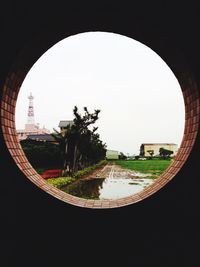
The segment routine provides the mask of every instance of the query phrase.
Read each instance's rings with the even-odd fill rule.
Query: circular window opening
[[[169,167],[177,153],[182,139],[184,128],[184,104],[181,89],[173,73],[161,58],[148,47],[130,38],[117,34],[101,32],[88,32],[66,38],[47,51],[34,65],[26,76],[19,93],[16,114],[16,121],[18,136],[25,154],[33,167],[50,184],[71,195],[85,199],[110,200],[115,200],[133,195],[140,192],[154,182]],[[41,126],[35,122],[35,115]]]
[[[68,37],[55,45],[40,57],[25,77],[18,96],[16,111],[16,139],[12,138],[12,130],[5,130],[11,126],[3,119],[2,127],[6,143],[17,164],[27,177],[47,192],[66,202],[83,207],[100,208],[118,207],[139,201],[156,192],[170,180],[182,166],[190,151],[196,136],[198,119],[197,115],[198,97],[194,88],[182,93],[178,81],[166,63],[152,50],[139,42],[132,39],[118,34],[103,32],[87,32]],[[183,96],[187,98],[186,105],[191,105],[193,112],[185,115]],[[2,114],[7,113],[9,101],[2,101]],[[186,117],[186,126],[192,116],[197,116],[192,120],[193,124],[192,130],[183,125]],[[16,102],[17,95],[14,91],[12,97]]]

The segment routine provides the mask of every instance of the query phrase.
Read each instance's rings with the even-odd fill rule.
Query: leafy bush
[[[73,176],[73,177],[78,178],[79,178],[85,175],[90,173],[92,171],[98,168],[99,167],[103,166],[103,165],[107,164],[107,161],[105,160],[103,160],[98,163],[94,165],[83,169],[76,172]]]
[[[74,174],[74,177],[65,177],[51,178],[46,180],[48,183],[60,189],[63,186],[68,185],[75,181],[76,179],[74,178],[80,178],[80,177],[89,173],[97,168],[102,166],[108,163],[107,162],[106,160],[105,160],[103,160],[101,161],[95,165],[91,166],[79,171]]]
[[[60,177],[56,178],[53,178],[45,180],[50,184],[56,187],[56,188],[60,188],[65,185],[67,185],[75,181],[75,179],[71,177]]]
[[[31,164],[34,168],[50,168],[48,167],[55,168],[62,168],[63,162],[62,155],[61,153],[58,145],[40,141],[30,140],[24,140],[20,142],[23,150],[27,158]]]

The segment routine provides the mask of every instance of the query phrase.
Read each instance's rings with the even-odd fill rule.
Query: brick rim
[[[178,152],[172,164],[167,169],[155,182],[144,189],[140,192],[131,196],[114,200],[92,200],[79,198],[66,193],[48,184],[33,168],[27,159],[18,140],[15,124],[15,110],[17,98],[21,85],[32,64],[25,61],[23,55],[16,63],[8,75],[4,84],[2,92],[1,105],[1,127],[5,143],[11,156],[20,170],[21,170],[28,179],[40,188],[51,195],[65,202],[76,206],[88,208],[102,209],[122,207],[123,206],[130,205],[145,199],[158,191],[172,179],[180,170],[191,153],[193,147],[198,133],[200,112],[200,99],[196,83],[188,72],[182,73],[182,78],[178,79],[180,83],[185,103],[185,127],[182,142]],[[25,62],[23,66],[23,61]]]

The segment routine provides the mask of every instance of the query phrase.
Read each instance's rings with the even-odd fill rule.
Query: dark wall
[[[85,209],[69,205],[56,199],[42,191],[33,184],[19,171],[8,152],[1,134],[0,138],[1,194],[1,224],[2,260],[4,260],[3,266],[56,266],[169,266],[198,266],[199,236],[199,180],[198,176],[199,148],[199,140],[195,145],[192,153],[187,162],[175,178],[157,193],[141,202],[121,208],[102,210]],[[162,3],[158,6],[146,5],[129,7],[124,4],[119,5],[103,4],[96,5],[72,4],[68,1],[64,4],[54,2],[36,4],[28,1],[24,4],[20,1],[8,1],[1,5],[2,14],[0,20],[1,33],[0,50],[0,83],[1,87],[10,68],[19,53],[32,41],[41,37],[41,42],[45,41],[51,45],[51,34],[54,33],[54,40],[71,33],[91,30],[112,31],[133,37],[151,47],[169,63],[173,61],[172,55],[177,55],[190,69],[199,84],[200,80],[200,73],[199,62],[200,58],[199,23],[200,25],[199,10],[196,6],[183,5],[177,7]],[[179,65],[173,65],[172,69],[178,73]]]

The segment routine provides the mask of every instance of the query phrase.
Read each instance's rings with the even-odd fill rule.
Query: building
[[[114,150],[107,150],[106,153],[106,159],[117,159],[115,160],[119,159],[119,152]]]
[[[58,144],[58,143],[55,139],[51,134],[34,134],[32,135],[28,135],[27,139],[25,140],[32,140],[36,141],[45,142],[56,144]]]
[[[28,112],[27,119],[27,123],[25,124],[25,128],[20,130],[17,130],[17,134],[18,134],[19,141],[27,139],[29,135],[37,135],[50,134],[50,131],[44,127],[43,128],[39,128],[39,124],[35,124],[34,114],[34,110],[33,101],[34,98],[31,93],[30,94],[28,97],[29,101]]]
[[[72,126],[71,125],[73,124],[73,120],[61,120],[59,123],[58,128],[59,126],[61,134],[63,134],[67,128],[68,125]]]
[[[49,134],[50,136],[50,131],[45,128],[40,129],[39,126],[40,125],[30,125],[26,124],[25,127],[25,129],[19,130],[17,130],[17,134],[18,134],[19,141],[27,139],[29,135],[38,135]]]
[[[148,151],[151,150],[153,150],[153,154],[154,158],[155,156],[159,156],[159,149],[162,148],[172,151],[173,151],[172,157],[173,156],[175,156],[177,154],[178,148],[177,144],[171,143],[143,143],[142,145],[141,143],[140,150],[140,156],[145,157],[149,157],[150,155]]]

